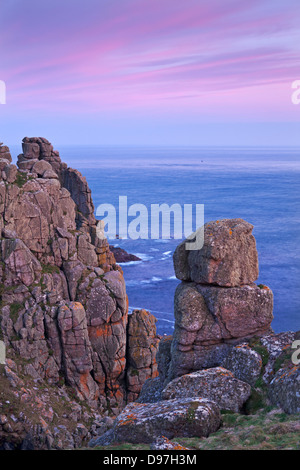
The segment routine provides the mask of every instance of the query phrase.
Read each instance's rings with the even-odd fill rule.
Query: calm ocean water
[[[257,283],[263,283],[269,286],[274,294],[274,318],[272,326],[275,331],[300,330],[300,149],[256,148],[241,148],[147,147],[60,147],[61,159],[71,167],[79,169],[86,178],[90,186],[95,207],[105,202],[118,207],[119,196],[127,196],[129,205],[136,203],[144,204],[150,212],[150,204],[166,204],[204,204],[205,222],[225,218],[242,218],[253,224],[259,257],[260,273]],[[181,240],[126,240],[109,241],[140,257],[143,261],[123,265],[130,308],[146,308],[156,316],[158,333],[172,334],[174,324],[173,305],[174,292],[178,282],[174,276],[172,253]]]

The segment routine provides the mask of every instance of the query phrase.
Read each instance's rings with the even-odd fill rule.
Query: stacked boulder
[[[273,317],[273,293],[267,286],[257,286],[254,282],[258,276],[258,258],[255,239],[252,233],[253,225],[241,219],[225,219],[206,223],[204,227],[204,243],[202,249],[191,251],[185,248],[186,241],[182,242],[174,252],[174,266],[176,277],[182,281],[175,293],[175,328],[171,348],[171,361],[168,372],[168,381],[190,372],[219,365],[229,352],[234,344],[238,344],[254,336],[261,336],[269,331]]]
[[[8,147],[0,143],[0,179],[4,180],[10,183],[15,179],[17,172],[17,167],[13,164],[12,163],[12,158]],[[1,202],[2,196],[0,193],[0,204]]]
[[[40,137],[35,137],[31,138],[25,137],[22,142],[23,153],[18,156],[18,161],[17,163],[20,170],[25,170],[37,172],[38,174],[43,175],[47,171],[44,177],[47,178],[57,178],[62,168],[66,168],[68,166],[62,163],[58,151],[54,151],[52,144],[47,139]],[[40,159],[44,163],[35,166]]]
[[[144,383],[138,402],[153,402],[199,396],[213,401],[222,409],[238,412],[253,409],[257,406],[267,405],[278,406],[286,413],[296,413],[300,411],[299,382],[300,365],[292,361],[293,349],[300,336],[300,332],[290,332],[274,333],[271,327],[273,304],[273,293],[266,285],[254,283],[258,276],[258,259],[255,240],[252,234],[253,226],[242,219],[227,219],[207,223],[204,227],[204,242],[202,248],[196,251],[187,250],[184,242],[179,245],[174,253],[174,266],[176,275],[182,282],[178,286],[175,293],[175,327],[173,336],[167,336],[161,339],[156,357],[158,365],[159,377]]]

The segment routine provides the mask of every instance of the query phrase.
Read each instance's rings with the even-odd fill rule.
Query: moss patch
[[[10,316],[11,320],[15,323],[17,321],[19,314],[19,313],[23,308],[24,310],[24,305],[21,303],[15,302],[11,304],[10,305]]]
[[[217,432],[212,434],[207,438],[176,438],[177,442],[186,447],[199,450],[285,450],[289,449],[294,450],[300,450],[300,430],[299,415],[288,415],[274,410],[267,413],[263,412],[251,416],[247,416],[238,414],[223,414],[223,426]]]
[[[59,274],[60,272],[60,271],[59,267],[54,265],[48,264],[42,264],[42,273],[47,274],[51,274],[55,273]]]

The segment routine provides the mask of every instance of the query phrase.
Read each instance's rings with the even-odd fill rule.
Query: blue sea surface
[[[265,284],[272,289],[274,296],[274,319],[272,325],[275,332],[300,330],[300,148],[252,148],[156,147],[100,147],[72,146],[58,148],[62,160],[72,167],[79,169],[86,178],[91,189],[95,210],[100,204],[109,203],[118,208],[119,196],[128,196],[128,206],[137,203],[144,204],[150,212],[151,204],[194,204],[204,204],[205,221],[229,218],[241,218],[253,224],[259,257],[260,274],[256,282]],[[158,334],[172,334],[174,326],[173,302],[175,289],[179,282],[174,275],[172,254],[181,240],[175,239],[144,240],[118,239],[108,241],[140,257],[141,261],[122,265],[127,288],[130,308],[146,308],[156,316]]]

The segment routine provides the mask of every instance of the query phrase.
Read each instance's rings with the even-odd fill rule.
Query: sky
[[[26,136],[44,136],[54,144],[145,145],[243,145],[300,146],[300,106],[292,103],[292,83],[300,78],[300,0],[61,0],[0,0],[0,80],[6,84],[6,104],[0,104],[0,141],[10,144],[17,144]]]

